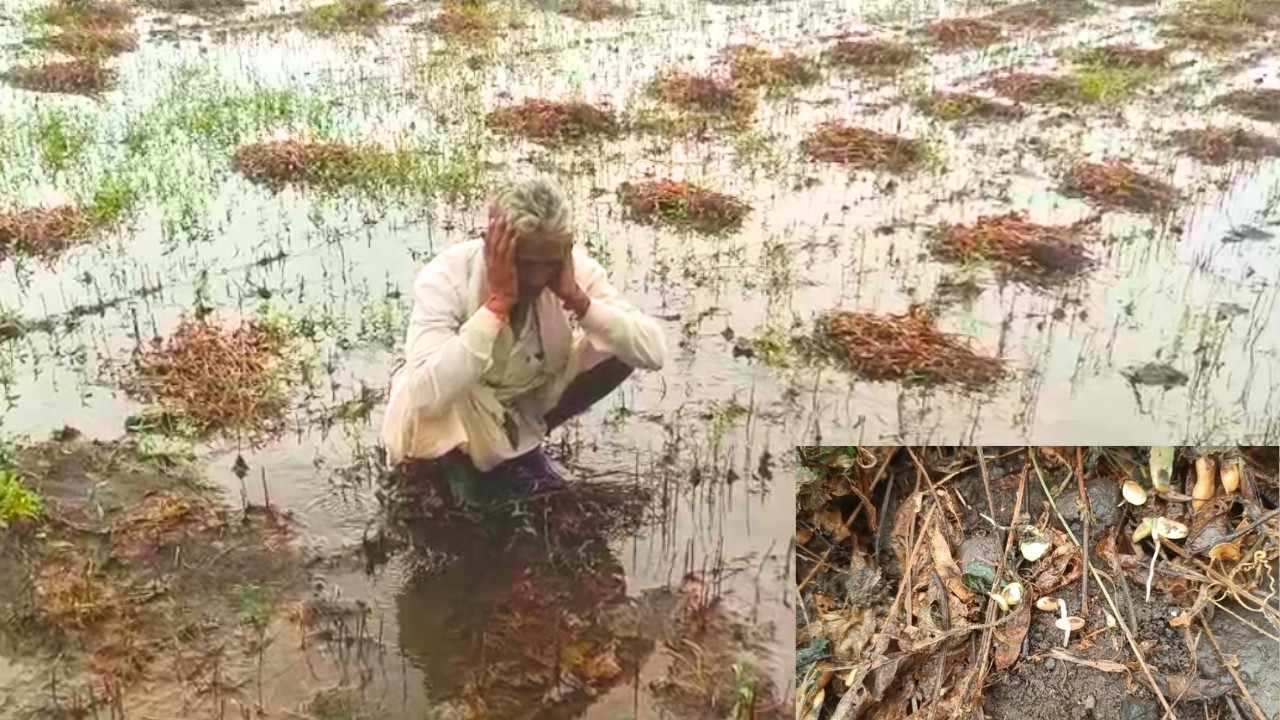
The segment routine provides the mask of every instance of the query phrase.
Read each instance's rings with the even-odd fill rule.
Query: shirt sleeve
[[[410,319],[405,348],[406,356],[407,390],[411,406],[430,415],[439,414],[454,400],[474,385],[491,365],[494,343],[503,325],[501,318],[483,306],[468,318],[464,317],[466,305],[461,292],[451,278],[444,258],[438,257],[422,269],[414,285],[414,306]]]
[[[580,285],[591,300],[587,312],[581,319],[581,324],[592,344],[634,367],[653,370],[663,367],[667,359],[667,348],[664,330],[659,323],[627,302],[610,282],[603,267],[583,252],[575,250],[574,262]]]

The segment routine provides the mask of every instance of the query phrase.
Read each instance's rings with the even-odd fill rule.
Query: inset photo
[[[1079,720],[1084,718],[1270,720],[1280,717],[1280,449],[1271,447],[995,447],[824,446],[796,448],[803,470],[797,484],[796,555],[797,720],[902,719]]]

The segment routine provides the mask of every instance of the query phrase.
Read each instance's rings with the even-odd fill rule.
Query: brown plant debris
[[[974,94],[936,91],[929,95],[923,96],[916,102],[921,110],[935,117],[946,120],[989,119],[1019,119],[1025,115],[1025,111],[1021,106],[998,102]]]
[[[1006,7],[987,16],[987,20],[1030,29],[1042,30],[1051,28],[1066,22],[1092,14],[1097,9],[1091,3],[1084,0],[1039,0],[1034,2],[1026,2]]]
[[[985,46],[999,42],[1003,39],[1003,32],[1000,26],[989,21],[969,18],[957,18],[931,22],[927,28],[928,35],[943,47],[948,49]]]
[[[580,20],[589,22],[598,21],[614,18],[624,18],[634,15],[634,11],[625,5],[608,0],[580,0],[561,10],[562,14]]]
[[[753,45],[732,45],[723,51],[722,56],[729,64],[731,80],[746,88],[798,86],[813,84],[821,76],[812,60],[791,51],[775,54]]]
[[[879,315],[864,312],[832,311],[817,321],[817,334],[833,345],[837,357],[841,357],[855,373],[869,380],[900,382],[910,384],[955,384],[970,387],[980,387],[996,382],[1004,376],[1003,360],[980,355],[970,349],[968,343],[936,329],[934,318],[927,311],[914,307],[906,313],[898,315]]]
[[[128,4],[121,2],[107,2],[100,0],[59,0],[38,10],[38,15],[43,22],[65,28],[74,27],[93,27],[118,28],[131,22],[135,15],[135,10]]]
[[[855,67],[877,73],[894,73],[915,62],[918,56],[914,48],[906,43],[883,40],[862,40],[842,39],[826,51],[826,56],[833,65]]]
[[[1271,597],[1280,544],[1276,447],[1234,448],[801,446],[796,491],[796,720],[918,719],[1073,720],[1081,717],[1079,697],[1096,718],[1158,717],[1165,706],[1216,718],[1266,717],[1251,697],[1275,698],[1268,678],[1280,611],[1263,598]],[[1125,501],[1149,481],[1148,468],[1169,478],[1171,493],[1149,493],[1140,507]],[[1244,622],[1233,608],[1245,603],[1261,609]],[[1157,522],[1173,532],[1140,533]],[[1215,662],[1198,653],[1210,639]],[[1174,494],[1199,498],[1191,502],[1173,501]]]
[[[924,151],[919,141],[885,134],[863,128],[848,125],[840,121],[831,121],[822,124],[801,143],[802,150],[812,159],[846,164],[854,167],[899,172],[912,168],[924,159]]]
[[[21,210],[0,212],[0,259],[12,252],[20,252],[41,257],[52,258],[68,248],[84,241],[93,229],[93,223],[84,211],[74,206],[64,205],[52,208],[30,208]]]
[[[651,89],[663,100],[682,109],[737,118],[745,118],[754,112],[756,101],[755,95],[746,87],[737,83],[731,78],[718,75],[696,75],[676,70],[661,73],[653,82]]]
[[[1219,165],[1238,160],[1255,160],[1265,157],[1280,156],[1280,141],[1240,128],[1211,128],[1185,130],[1176,132],[1173,137],[1175,143],[1187,154],[1205,163]]]
[[[277,190],[290,183],[323,187],[334,187],[376,180],[379,173],[394,166],[397,161],[396,154],[372,145],[351,145],[335,142],[315,142],[289,139],[248,144],[238,147],[232,158],[232,167],[250,180]]]
[[[989,80],[988,87],[1004,96],[1020,102],[1040,103],[1068,101],[1075,97],[1077,86],[1072,80],[1064,77],[1035,73],[1013,72],[999,75]]]
[[[619,200],[634,220],[641,222],[661,221],[705,233],[719,233],[739,227],[751,207],[736,198],[681,181],[662,179],[638,183],[624,183],[618,188]]]
[[[254,433],[267,433],[276,428],[287,407],[286,365],[284,355],[286,341],[255,322],[247,321],[228,329],[208,320],[184,319],[168,340],[157,339],[136,357],[132,371],[122,385],[130,395],[145,401],[159,403],[164,409],[196,421],[205,432],[244,430]]]
[[[1280,123],[1280,89],[1256,89],[1254,90],[1238,90],[1230,92],[1218,98],[1218,103],[1238,113],[1255,120]]]
[[[1094,202],[1104,206],[1146,212],[1171,209],[1178,196],[1176,189],[1162,181],[1139,172],[1119,160],[1101,163],[1081,162],[1073,167],[1067,180],[1067,188],[1082,194]]]
[[[556,101],[544,99],[530,98],[517,105],[497,109],[489,113],[486,119],[487,126],[495,131],[545,142],[574,142],[597,136],[612,137],[618,135],[619,125],[611,109],[598,107],[584,102],[574,101]]]
[[[213,17],[229,14],[245,9],[249,4],[248,0],[143,0],[143,4],[161,11],[189,14],[204,17]]]
[[[131,52],[137,49],[137,34],[131,30],[122,30],[101,25],[97,26],[72,26],[57,33],[33,41],[34,45],[50,48],[72,56],[88,58],[98,58],[118,55],[127,52]]]
[[[437,15],[425,24],[432,31],[466,41],[477,42],[490,39],[497,33],[501,23],[494,10],[484,3],[474,3],[463,0],[448,0]]]
[[[1091,233],[1084,223],[1070,226],[1048,226],[1030,222],[1024,213],[1011,212],[1003,215],[981,217],[973,225],[950,225],[942,228],[934,244],[934,253],[943,260],[962,263],[977,260],[995,261],[1015,278],[1037,284],[1047,284],[1079,275],[1092,265],[1090,255],[1080,240]]]
[[[1159,68],[1167,66],[1170,52],[1169,48],[1142,48],[1132,44],[1116,44],[1096,48],[1080,55],[1078,59],[1083,62],[1093,62],[1114,67],[1144,68]]]
[[[94,95],[106,90],[114,84],[117,72],[113,69],[104,67],[96,58],[83,58],[64,62],[47,62],[38,65],[13,67],[1,76],[13,86],[27,90],[42,92]]]

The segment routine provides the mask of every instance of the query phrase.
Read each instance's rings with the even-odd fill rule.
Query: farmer
[[[499,492],[525,493],[562,486],[563,479],[545,456],[541,446],[548,432],[609,394],[638,367],[653,370],[663,367],[667,353],[662,326],[627,303],[611,284],[603,267],[574,245],[569,211],[560,189],[545,179],[531,179],[507,186],[491,201],[485,239],[459,243],[443,251],[419,272],[414,283],[414,305],[405,343],[405,364],[394,374],[382,430],[390,462],[398,467],[405,482],[419,491],[432,490],[442,504],[463,504]]]

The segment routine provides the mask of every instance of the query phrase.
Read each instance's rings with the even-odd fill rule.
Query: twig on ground
[[[1151,688],[1167,715],[1177,718],[1154,679],[1146,662],[1134,639],[1131,631],[1120,615],[1119,611],[1105,585],[1097,575],[1097,568],[1089,568],[1095,576],[1095,580],[1107,601],[1112,613],[1125,636]],[[1032,447],[1027,450],[1032,459],[1032,463],[1043,490],[1051,506],[1067,534],[1078,547],[1079,542],[1058,509],[1039,465],[1036,455],[1036,448]]]
[[[1083,460],[1083,449],[1077,445],[1076,452],[1076,470],[1078,490],[1080,496],[1081,508],[1083,519],[1083,546],[1081,550],[1084,570],[1082,577],[1081,602],[1080,617],[1088,618],[1087,608],[1090,562],[1090,539],[1091,507],[1084,483]]]

